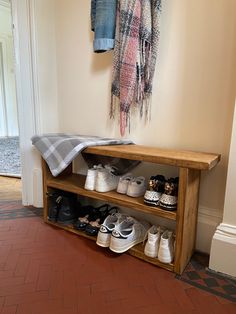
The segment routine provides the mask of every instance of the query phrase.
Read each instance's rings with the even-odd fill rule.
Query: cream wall
[[[161,19],[161,32],[160,51],[152,101],[152,121],[146,126],[140,123],[132,123],[131,133],[126,135],[137,143],[162,147],[188,149],[221,153],[222,160],[218,167],[209,173],[203,173],[201,183],[200,206],[211,210],[222,212],[224,200],[226,174],[235,95],[236,67],[236,0],[198,0],[171,0],[163,2],[163,11]],[[77,133],[119,137],[118,126],[108,120],[110,96],[112,53],[96,54],[92,53],[92,39],[93,35],[90,31],[90,1],[58,0],[56,7],[57,63],[58,81],[59,122],[61,131]]]

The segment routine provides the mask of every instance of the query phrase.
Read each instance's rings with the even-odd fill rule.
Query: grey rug
[[[0,174],[4,175],[15,176],[19,177],[21,174],[20,156],[19,143],[19,137],[0,137]]]

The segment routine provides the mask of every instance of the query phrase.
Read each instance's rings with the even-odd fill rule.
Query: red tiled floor
[[[125,254],[117,255],[106,249],[101,248],[91,241],[52,227],[43,223],[40,217],[0,221],[0,314],[8,314],[95,314],[121,314],[151,314],[156,313],[160,314],[209,313],[236,313],[236,304],[198,289],[176,279],[174,274],[141,261]]]

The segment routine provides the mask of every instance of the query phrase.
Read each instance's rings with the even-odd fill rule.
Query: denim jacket
[[[114,48],[115,29],[116,21],[116,16],[117,0],[91,0],[91,28],[94,33],[94,41],[93,46],[95,52],[102,52],[110,50]]]

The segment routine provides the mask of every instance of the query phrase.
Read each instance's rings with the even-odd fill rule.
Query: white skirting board
[[[218,227],[213,237],[211,249],[210,260],[209,268],[217,272],[223,273],[231,276],[236,278],[236,226],[223,223],[221,223]]]

